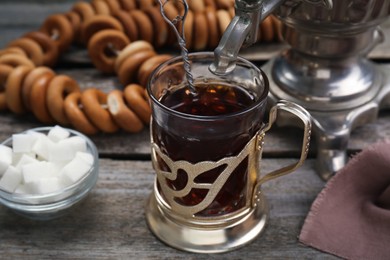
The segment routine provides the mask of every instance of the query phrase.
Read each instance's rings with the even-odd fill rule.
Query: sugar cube
[[[33,157],[28,154],[24,153],[22,153],[22,155],[20,159],[16,165],[15,167],[20,171],[21,169],[22,171],[22,166],[27,164],[34,163],[38,162],[38,160],[37,160]]]
[[[28,153],[12,153],[12,165],[15,166],[17,165],[23,156],[28,156],[35,159],[36,158],[36,154],[32,152]]]
[[[28,134],[13,134],[12,137],[12,143],[13,151],[16,153],[23,153],[21,152],[27,153],[31,152],[33,146],[37,139],[37,136],[32,135]]]
[[[49,158],[49,146],[55,143],[51,140],[45,135],[42,136],[39,136],[32,148],[32,151],[36,153],[41,159],[48,160]]]
[[[75,154],[75,152],[73,148],[69,143],[60,141],[62,142],[55,143],[51,143],[49,146],[48,161],[53,162],[68,162],[74,158]]]
[[[20,194],[29,194],[33,193],[33,192],[30,186],[25,184],[19,184],[15,190],[14,192]]]
[[[64,183],[66,183],[70,185],[75,183],[79,180],[91,169],[91,165],[87,162],[80,156],[76,156],[75,158],[66,165],[64,167],[61,172],[63,177]]]
[[[43,178],[47,178],[52,177],[52,172],[50,171],[51,169],[49,163],[45,161],[38,161],[38,162],[25,165],[22,166],[22,170],[23,182],[26,183],[35,182],[40,179]]]
[[[12,164],[12,148],[9,147],[4,145],[0,145],[0,175],[1,175],[7,170],[8,166]]]
[[[85,152],[77,152],[75,156],[78,157],[83,160],[89,165],[92,166],[94,161],[94,158],[92,154]]]
[[[78,151],[82,152],[86,152],[87,150],[87,145],[86,141],[82,138],[78,136],[73,136],[61,141],[60,142],[60,143],[64,143],[71,146],[74,151],[74,153],[78,152]]]
[[[19,184],[21,183],[22,179],[22,175],[20,171],[15,167],[11,165],[8,168],[0,180],[0,188],[6,191],[10,192],[14,192],[14,191]]]
[[[6,163],[11,164],[12,162],[12,148],[9,147],[4,145],[0,145],[0,160]]]
[[[49,139],[53,141],[53,142],[57,142],[61,140],[63,140],[69,137],[70,136],[70,132],[64,128],[63,128],[60,126],[57,125],[52,128],[51,129],[48,133],[48,135]]]
[[[54,192],[61,190],[64,186],[59,179],[59,178],[54,177],[50,177],[48,178],[44,178],[38,179],[32,183],[31,182],[30,186],[35,194],[42,194]]]
[[[48,162],[48,166],[52,175],[52,176],[59,177],[62,169],[68,162]]]

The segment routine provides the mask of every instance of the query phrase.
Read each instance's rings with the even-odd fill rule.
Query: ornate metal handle
[[[269,115],[269,121],[264,130],[265,133],[270,129],[276,120],[278,111],[282,110],[290,113],[294,115],[299,118],[302,122],[304,126],[304,133],[301,152],[300,158],[297,162],[277,170],[271,172],[267,174],[260,178],[255,187],[253,197],[252,195],[253,200],[252,204],[256,204],[256,200],[258,196],[255,194],[259,191],[259,187],[264,183],[270,180],[287,174],[295,170],[301,166],[304,162],[306,158],[308,153],[311,135],[311,117],[309,113],[302,107],[294,103],[286,101],[281,101],[271,108]]]

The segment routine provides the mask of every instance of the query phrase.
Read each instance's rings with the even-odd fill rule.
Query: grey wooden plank
[[[263,185],[263,190],[269,203],[271,217],[265,232],[249,245],[241,249],[227,253],[212,255],[203,255],[187,253],[168,247],[155,238],[147,228],[144,215],[144,205],[152,189],[154,174],[150,162],[109,160],[103,159],[100,163],[100,175],[97,185],[81,206],[74,209],[71,214],[62,218],[47,222],[38,222],[27,220],[0,206],[0,253],[3,259],[37,259],[61,259],[68,258],[77,259],[175,259],[246,259],[334,259],[336,258],[300,244],[297,240],[303,221],[309,210],[312,202],[325,184],[313,171],[313,160],[307,161],[301,169],[294,173]],[[278,160],[263,160],[262,165],[264,172],[292,162],[289,158]]]
[[[97,146],[100,154],[105,157],[126,158],[149,158],[150,154],[149,132],[149,128],[147,126],[142,132],[135,134],[128,133],[121,131],[114,134],[98,134],[90,137]],[[266,135],[263,157],[298,157],[300,153],[301,134],[299,129],[295,128],[276,128]],[[348,153],[354,153],[370,145],[390,138],[390,112],[387,111],[382,113],[376,122],[365,125],[354,130],[349,141],[348,148]],[[35,127],[44,126],[35,119],[31,115],[19,116],[14,115],[9,112],[0,112],[0,141],[4,140],[13,134]],[[312,142],[309,155],[311,157],[315,157],[316,151],[316,147],[315,142]]]
[[[148,158],[150,154],[149,135],[149,129],[147,126],[142,132],[135,134],[128,133],[120,131],[114,134],[98,134],[90,137],[97,146],[100,154],[105,157],[130,158]],[[297,157],[299,154],[301,135],[300,130],[296,128],[277,128],[266,135],[263,157]],[[365,125],[354,130],[349,141],[348,148],[348,153],[354,153],[374,143],[390,139],[390,112],[383,112],[376,122]],[[0,141],[4,140],[13,134],[35,127],[44,126],[31,116],[16,116],[8,112],[0,114]],[[316,149],[315,142],[312,142],[309,156],[314,157],[316,153]]]
[[[141,133],[134,134],[123,132],[118,132],[114,134],[98,134],[90,137],[98,148],[100,155],[104,157],[125,158],[149,158],[150,154],[149,129],[147,126]],[[300,153],[300,143],[301,137],[300,130],[295,128],[277,128],[266,135],[263,157],[273,157],[298,157]],[[376,122],[360,127],[352,132],[348,145],[348,153],[353,154],[374,143],[390,139],[390,112],[384,112]],[[0,141],[3,141],[13,134],[27,130],[34,127],[45,126],[38,122],[31,116],[18,116],[8,113],[0,113]],[[310,149],[309,157],[315,157],[316,151],[315,140]]]
[[[0,26],[4,27],[13,26],[11,27],[35,26],[37,27],[42,24],[45,18],[52,14],[58,13],[62,13],[66,12],[70,10],[72,5],[78,1],[70,1],[64,2],[60,1],[38,2],[25,2],[14,1],[10,2],[0,3]]]

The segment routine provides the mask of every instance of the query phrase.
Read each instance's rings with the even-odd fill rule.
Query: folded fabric
[[[347,259],[390,259],[390,142],[382,142],[374,145],[364,150],[350,160],[345,167],[329,180],[325,187],[315,200],[305,221],[300,234],[299,239],[302,243],[328,253]]]

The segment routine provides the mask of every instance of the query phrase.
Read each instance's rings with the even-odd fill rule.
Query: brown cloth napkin
[[[390,141],[376,144],[364,150],[349,161],[345,167],[329,180],[325,187],[315,200],[305,221],[300,234],[299,239],[302,243],[328,253],[347,259],[390,259]]]

